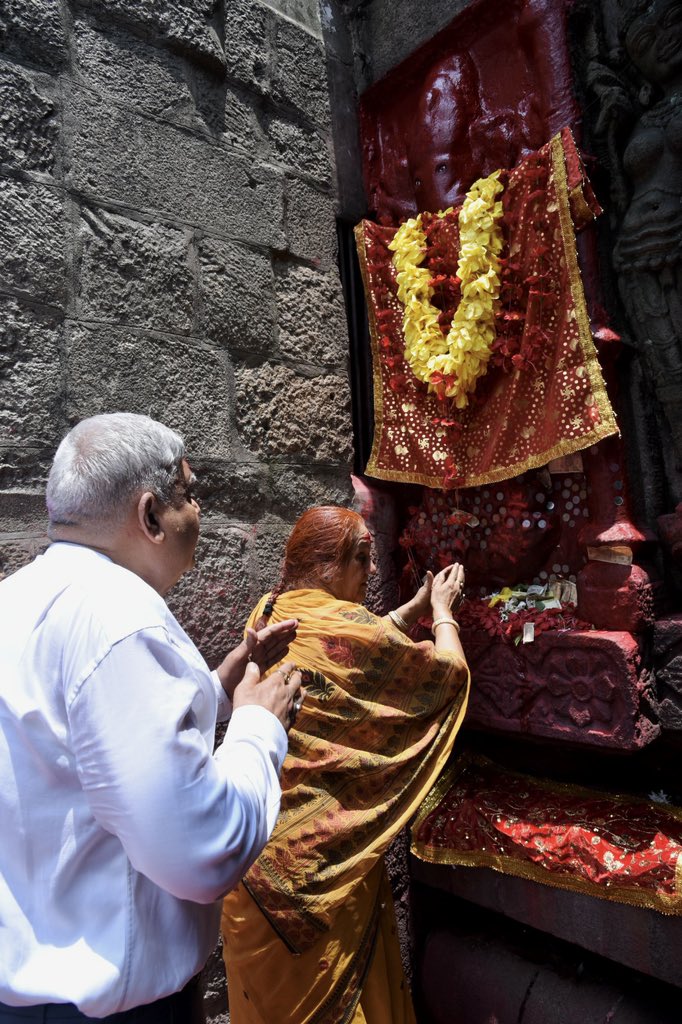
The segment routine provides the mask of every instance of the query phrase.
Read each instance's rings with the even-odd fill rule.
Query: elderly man
[[[100,1019],[124,1022],[189,1024],[192,981],[216,943],[221,896],[234,886],[264,846],[278,816],[280,793],[278,776],[287,746],[287,731],[301,698],[300,677],[291,664],[260,682],[260,669],[283,657],[297,623],[250,633],[213,674],[164,603],[163,596],[192,564],[199,531],[199,507],[193,495],[194,480],[179,435],[145,416],[114,413],[82,421],[64,438],[56,454],[46,489],[52,545],[32,563],[0,583],[0,1021]],[[213,754],[215,719],[231,718],[223,741]]]

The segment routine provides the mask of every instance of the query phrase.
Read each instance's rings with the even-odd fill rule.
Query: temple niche
[[[653,952],[682,938],[678,859],[682,853],[682,788],[675,767],[682,740],[682,491],[682,362],[679,276],[682,178],[675,130],[682,64],[682,5],[674,2],[526,0],[478,0],[361,95],[359,112],[367,216],[355,230],[371,332],[374,426],[362,493],[391,494],[399,521],[397,548],[405,594],[424,573],[459,559],[467,568],[467,599],[458,616],[473,675],[464,744],[411,832],[419,992],[425,1020],[515,1019],[529,992],[519,981],[519,1005],[496,998],[493,963],[504,958],[500,919],[485,932],[483,908],[599,955],[592,965],[604,992],[617,990],[636,1021],[665,1021],[665,985],[682,986],[677,958]],[[614,964],[636,971],[649,996],[639,1004]],[[596,1021],[596,998],[550,1019]],[[471,937],[490,944],[489,960],[469,954]],[[448,917],[437,894],[444,890],[462,899]],[[538,989],[532,1020],[549,1020]],[[572,983],[554,981],[570,1002]],[[469,963],[474,983],[454,963]],[[479,1016],[465,1016],[477,996]],[[487,973],[493,994],[481,996]]]

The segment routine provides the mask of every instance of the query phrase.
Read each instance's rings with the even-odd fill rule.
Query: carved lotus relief
[[[589,635],[571,635],[570,641],[555,634],[549,634],[534,643],[515,647],[503,642],[472,648],[469,653],[472,676],[472,692],[468,719],[470,724],[492,729],[557,737],[580,743],[615,745],[632,741],[636,746],[651,724],[643,704],[644,693],[636,668],[636,661],[613,640],[599,646]]]

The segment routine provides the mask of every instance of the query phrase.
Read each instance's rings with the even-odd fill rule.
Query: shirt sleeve
[[[217,671],[214,670],[211,675],[215,690],[218,703],[217,717],[217,721],[222,722],[228,720],[232,713],[232,702],[230,698],[227,694],[220,681]]]
[[[258,705],[239,707],[233,714],[222,743],[213,755],[197,720],[215,711],[208,670],[199,679],[196,667],[188,663],[161,626],[135,633],[116,643],[82,683],[68,708],[71,737],[78,774],[97,823],[119,838],[133,867],[175,897],[199,903],[210,903],[235,886],[265,845],[278,815],[281,792],[278,777],[287,747],[286,732],[276,717]]]

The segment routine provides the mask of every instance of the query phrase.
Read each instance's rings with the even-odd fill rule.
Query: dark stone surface
[[[668,732],[679,734],[682,732],[682,613],[656,621],[653,637],[653,650],[656,691],[661,725]]]
[[[55,94],[54,81],[47,76],[0,60],[0,164],[6,168],[55,176],[58,170],[57,151],[59,128],[59,105]]]
[[[450,1024],[454,1021],[542,1024],[673,1024],[679,1020],[679,989],[618,966],[528,927],[521,927],[460,900],[449,901],[437,892],[424,908],[428,916],[419,940],[418,970],[419,1019],[430,1024]]]
[[[61,6],[53,0],[3,0],[0,10],[0,50],[21,60],[51,68],[59,68],[65,60],[67,52],[67,38]]]
[[[65,287],[67,224],[64,196],[61,190],[32,181],[21,181],[10,178],[0,178],[0,222],[3,226],[0,235],[0,275],[4,287],[17,294],[46,304],[64,307],[66,286]]]
[[[432,899],[422,885],[442,895],[448,893],[486,910],[494,911],[516,921],[664,982],[680,986],[682,982],[682,969],[677,951],[682,940],[682,918],[663,914],[653,910],[603,900],[499,873],[487,868],[473,868],[431,864],[411,857],[411,874],[418,887],[412,902]]]
[[[75,0],[78,6],[96,16],[109,31],[120,25],[129,26],[136,30],[152,37],[155,41],[185,54],[193,60],[220,70],[225,66],[225,57],[217,31],[214,0],[166,0],[162,3],[147,4],[134,0]]]

